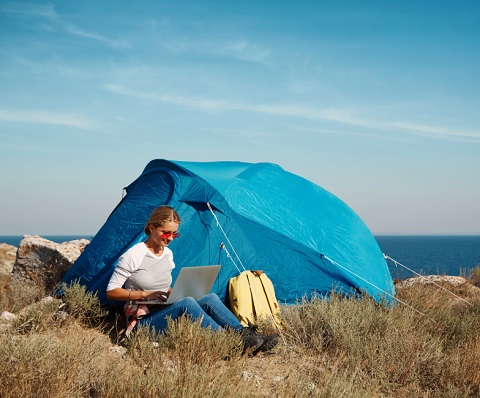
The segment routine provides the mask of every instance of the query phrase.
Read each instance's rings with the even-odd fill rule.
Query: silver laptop
[[[210,265],[206,266],[182,267],[167,301],[163,302],[156,300],[135,301],[139,304],[161,304],[165,305],[172,304],[181,299],[187,297],[193,297],[194,299],[198,299],[209,293],[218,274],[220,269],[220,265]]]

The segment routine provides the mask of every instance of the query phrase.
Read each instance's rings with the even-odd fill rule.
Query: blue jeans
[[[170,317],[173,321],[183,315],[187,315],[193,320],[201,319],[201,326],[205,328],[209,327],[213,330],[216,331],[222,328],[229,328],[239,331],[244,328],[233,314],[223,303],[216,294],[211,293],[196,300],[191,297],[186,297],[167,307],[156,311],[138,320],[138,324],[153,329],[158,333],[163,332],[168,327],[167,318]]]

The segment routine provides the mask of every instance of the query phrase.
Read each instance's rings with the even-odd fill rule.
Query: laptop
[[[182,267],[167,301],[151,300],[144,300],[136,301],[137,304],[156,304],[165,305],[172,304],[186,297],[193,297],[194,299],[198,299],[209,293],[218,274],[221,266],[219,265],[210,265],[206,266]]]

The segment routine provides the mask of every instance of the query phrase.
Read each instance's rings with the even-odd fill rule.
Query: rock
[[[13,325],[13,324],[18,318],[16,315],[7,311],[3,311],[0,315],[0,333],[4,333],[8,331]]]
[[[458,276],[438,275],[427,275],[429,276],[424,276],[409,278],[401,281],[396,284],[396,289],[400,289],[417,285],[440,284],[444,284],[446,283],[452,286],[458,287],[467,283],[466,278]]]
[[[17,249],[16,247],[5,243],[0,243],[0,274],[11,275],[15,261]]]
[[[317,388],[316,384],[313,382],[307,382],[306,385],[307,389],[311,392],[314,392]]]
[[[262,378],[250,372],[246,371],[245,370],[242,374],[242,378],[244,381],[253,382],[255,387],[258,388],[262,387],[261,386],[261,382]]]
[[[164,359],[163,361],[163,365],[166,370],[171,373],[176,373],[176,367],[174,361],[168,359]]]
[[[121,356],[125,355],[127,353],[127,349],[123,347],[116,345],[113,346],[109,348],[111,349],[109,349],[111,353],[116,355]]]
[[[7,311],[3,311],[0,315],[0,321],[5,322],[12,322],[16,320],[17,318],[18,317],[14,314]]]
[[[69,314],[67,312],[59,310],[55,315],[55,319],[61,321],[66,321],[64,320],[68,319]]]
[[[59,283],[64,272],[70,268],[74,261],[78,258],[85,248],[90,243],[87,239],[82,239],[65,242],[60,244],[50,241],[39,236],[35,236],[25,235],[19,245],[16,256],[15,262],[13,266],[12,277],[27,282],[39,284],[44,286],[48,289],[52,289]]]

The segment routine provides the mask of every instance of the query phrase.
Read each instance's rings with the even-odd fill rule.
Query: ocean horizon
[[[480,265],[480,235],[374,235],[382,252],[397,262],[386,259],[392,278],[397,279],[403,279],[416,276],[415,272],[422,275],[451,275],[455,276],[462,275],[467,276],[470,270]],[[59,243],[83,238],[91,241],[95,234],[90,235],[39,235],[43,238]],[[24,235],[0,235],[0,243],[6,243],[18,247]],[[403,267],[409,267],[411,271]]]
[[[80,239],[87,239],[91,241],[96,234],[90,235],[37,235],[43,238],[52,241],[56,243],[61,243],[73,240]],[[18,247],[24,235],[4,235],[0,235],[0,243],[6,243]],[[26,236],[30,234],[25,234]]]

